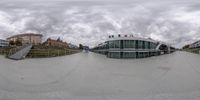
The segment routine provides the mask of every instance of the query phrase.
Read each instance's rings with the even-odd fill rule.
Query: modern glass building
[[[111,36],[109,36],[109,38],[106,42],[99,44],[99,45],[92,49],[92,51],[97,53],[104,54],[108,57],[113,58],[143,58],[160,55],[163,54],[171,53],[172,52],[176,49],[168,45],[161,42],[150,39],[132,37],[134,36],[130,35],[132,36],[125,35],[123,36],[119,35],[115,37],[114,35]]]

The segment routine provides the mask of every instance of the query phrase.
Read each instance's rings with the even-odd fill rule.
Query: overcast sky
[[[0,38],[6,38],[12,35],[17,34],[28,32],[40,33],[44,35],[44,40],[49,37],[53,38],[57,38],[59,37],[65,41],[77,44],[81,43],[85,45],[93,46],[103,41],[105,41],[109,34],[134,34],[135,36],[150,37],[156,40],[160,40],[168,43],[174,45],[172,46],[180,47],[188,43],[191,43],[195,41],[200,40],[200,1],[198,0],[132,0],[109,0],[105,1],[99,0],[75,0],[66,0],[68,1],[60,0],[0,0]]]

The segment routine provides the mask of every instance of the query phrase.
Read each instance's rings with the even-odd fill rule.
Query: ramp
[[[162,44],[163,43],[159,43],[156,48],[156,50],[160,50],[159,49]]]
[[[32,47],[32,44],[27,44],[29,45],[25,45],[20,48],[20,49],[13,53],[9,55],[8,56],[9,59],[18,60],[24,59],[30,51]]]

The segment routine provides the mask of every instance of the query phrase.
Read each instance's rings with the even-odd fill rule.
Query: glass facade
[[[123,52],[123,54],[122,58],[136,58],[136,52]]]
[[[108,52],[108,55],[107,56],[111,58],[144,58],[148,57],[155,56],[159,55],[159,52]]]
[[[120,40],[116,40],[114,41],[110,41],[108,42],[109,48],[120,48]]]
[[[138,52],[137,58],[144,58],[152,56],[149,54],[152,52]]]
[[[107,41],[108,45],[108,48],[122,48],[120,49],[127,48],[142,49],[155,49],[157,45],[157,43],[149,42],[150,41],[135,40],[115,40],[111,41]]]
[[[159,55],[159,51],[157,51],[155,50],[158,44],[158,43],[142,40],[113,40],[111,41],[107,41],[106,40],[105,45],[98,47],[94,48],[99,52],[96,53],[99,53],[107,55],[107,57],[114,58],[143,58],[153,56]]]
[[[157,45],[156,43],[152,43],[151,41],[150,45],[150,49],[155,49]]]
[[[143,49],[143,41],[138,40],[138,45],[137,49]]]
[[[144,42],[144,49],[150,49],[150,42]]]
[[[120,53],[121,52],[109,52],[107,56],[111,58],[121,58]]]
[[[123,46],[121,47],[126,48],[136,48],[136,41],[134,40],[120,40],[123,41]]]

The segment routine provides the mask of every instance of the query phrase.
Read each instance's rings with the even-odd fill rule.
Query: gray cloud
[[[109,34],[134,34],[138,36],[150,37],[154,39],[163,41],[171,44],[175,46],[180,47],[187,43],[190,43],[199,39],[200,39],[200,7],[199,9],[200,3],[194,0],[194,1],[162,1],[162,2],[157,0],[145,1],[134,0],[130,1],[115,1],[113,0],[107,1],[58,1],[54,0],[48,1],[43,0],[27,1],[0,1],[0,38],[5,38],[11,35],[16,34],[27,32],[34,32],[43,34],[45,38],[50,37],[56,38],[59,37],[63,38],[65,41],[75,43],[75,44],[84,43],[82,44],[93,46],[105,40]]]

